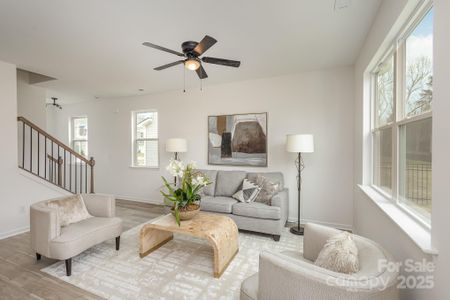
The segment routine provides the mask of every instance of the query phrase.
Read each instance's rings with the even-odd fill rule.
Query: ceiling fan
[[[184,64],[185,68],[189,70],[195,71],[200,79],[204,79],[208,77],[202,65],[202,62],[219,65],[233,67],[240,67],[240,61],[231,60],[211,57],[199,57],[202,55],[218,41],[210,36],[206,35],[199,43],[194,41],[186,41],[181,44],[182,53],[160,46],[148,42],[144,42],[143,45],[149,47],[176,55],[183,58],[183,59],[167,64],[154,68],[154,70],[160,71],[180,64]]]
[[[46,107],[51,106],[55,106],[56,108],[63,109],[61,108],[63,107],[55,102],[59,99],[55,97],[50,98],[53,100],[53,103],[48,103],[47,102]]]

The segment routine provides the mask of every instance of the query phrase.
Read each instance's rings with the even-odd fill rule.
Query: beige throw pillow
[[[57,209],[60,226],[66,226],[70,224],[78,222],[88,218],[92,217],[87,210],[84,202],[80,195],[76,195],[58,199],[47,202],[48,207]]]
[[[339,273],[351,274],[359,271],[358,249],[350,233],[346,232],[342,232],[328,239],[319,254],[315,262],[315,265]]]
[[[261,175],[257,175],[256,179],[256,183],[261,189],[257,197],[256,196],[255,202],[263,203],[269,205],[271,205],[271,200],[274,195],[281,191],[282,188],[280,183],[278,182],[273,182]]]

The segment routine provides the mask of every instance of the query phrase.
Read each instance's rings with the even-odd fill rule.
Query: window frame
[[[159,169],[160,165],[160,161],[159,138],[159,112],[155,109],[143,109],[139,110],[135,110],[131,112],[131,131],[132,129],[131,138],[131,161],[130,168],[153,169]],[[136,160],[137,143],[141,141],[157,141],[157,166],[148,166],[147,165],[143,166],[137,165]],[[138,113],[156,113],[157,117],[156,123],[157,125],[157,138],[137,138],[137,126],[136,119]]]
[[[89,125],[88,116],[84,115],[80,115],[82,116],[72,116],[69,121],[70,123],[70,145],[72,150],[76,151],[74,146],[76,142],[86,142],[86,155],[82,155],[82,154],[77,152],[78,154],[83,156],[86,158],[90,157],[89,156]],[[86,119],[86,125],[87,129],[86,138],[84,139],[75,139],[75,120],[77,119]]]
[[[431,213],[429,219],[422,215],[404,202],[404,198],[400,194],[399,190],[400,182],[400,133],[401,127],[421,120],[432,119],[432,110],[418,115],[408,116],[403,108],[404,102],[404,93],[406,86],[406,78],[404,71],[406,68],[406,40],[434,6],[432,1],[425,1],[412,13],[410,18],[394,41],[375,66],[370,73],[370,161],[370,187],[394,204],[427,230],[431,230]],[[392,153],[391,194],[374,184],[375,158],[374,160],[375,133],[387,128],[391,128],[392,132]],[[380,64],[385,63],[392,55],[394,63],[393,121],[378,127],[377,120],[377,75]]]

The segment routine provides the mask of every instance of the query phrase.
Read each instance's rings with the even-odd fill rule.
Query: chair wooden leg
[[[65,260],[66,272],[67,276],[71,276],[72,260],[70,257],[69,259],[67,259]]]
[[[36,258],[37,260],[41,260],[41,254],[37,253],[36,254]]]
[[[119,236],[115,238],[116,244],[116,250],[118,251],[120,248],[120,236]]]
[[[280,235],[274,235],[272,236],[275,242],[276,240],[278,242],[280,239]]]

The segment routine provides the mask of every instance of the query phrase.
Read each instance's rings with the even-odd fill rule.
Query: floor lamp
[[[166,152],[170,152],[174,153],[174,159],[178,161],[178,154],[180,153],[187,152],[187,143],[186,139],[178,138],[171,138],[166,141]],[[176,187],[177,183],[177,179],[175,176],[174,180],[174,184]]]
[[[309,134],[294,134],[290,135],[287,135],[286,146],[286,150],[289,152],[298,154],[296,161],[295,161],[298,173],[297,178],[298,200],[298,221],[297,225],[290,228],[290,232],[297,235],[303,235],[304,231],[303,227],[301,227],[300,223],[301,193],[301,186],[302,182],[301,173],[304,167],[302,153],[310,153],[314,152],[314,140],[313,135]]]

